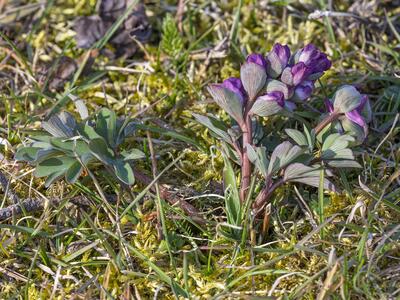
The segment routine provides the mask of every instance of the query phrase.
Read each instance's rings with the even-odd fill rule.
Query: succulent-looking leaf
[[[264,100],[261,95],[261,97],[257,98],[257,99],[253,105],[249,113],[264,117],[270,116],[279,113],[282,109],[282,108],[276,101],[272,101]]]
[[[100,110],[100,111],[97,115],[96,127],[96,131],[99,135],[105,139],[112,148],[116,147],[116,145],[115,141],[117,137],[117,121],[115,112],[110,110],[106,108],[104,108]]]
[[[344,85],[336,91],[336,92],[333,99],[334,103],[334,111],[341,113],[344,113],[349,112],[355,109],[360,105],[361,101],[361,95],[357,90],[355,87],[348,85]]]
[[[65,154],[61,151],[56,149],[51,148],[47,148],[45,149],[40,149],[37,153],[36,157],[34,161],[35,164],[39,163],[49,158],[63,155]]]
[[[232,117],[240,124],[243,122],[243,110],[241,102],[239,96],[231,91],[219,85],[212,85],[208,87],[209,94],[211,94],[215,102]]]
[[[284,178],[283,178],[285,182],[298,182],[306,184],[315,187],[319,187],[320,179],[320,168],[310,167],[300,163],[292,163],[285,169]],[[329,180],[325,178],[324,181],[324,189],[335,191],[335,187]]]
[[[81,140],[75,139],[71,139],[55,138],[51,138],[50,141],[51,146],[59,150],[73,153],[79,156],[83,155],[85,153],[89,152],[89,148],[87,143]]]
[[[82,166],[79,161],[76,161],[69,167],[65,175],[66,180],[67,182],[72,184],[73,183],[78,179],[81,174],[83,169]]]
[[[36,177],[44,177],[56,172],[60,172],[64,173],[76,160],[73,158],[65,156],[61,157],[52,157],[43,161],[38,164],[37,165],[34,173]]]
[[[122,160],[116,160],[113,165],[116,177],[124,183],[128,185],[133,185],[135,181],[134,174],[132,169],[129,163]]]
[[[58,115],[54,115],[50,117],[48,121],[46,121],[42,122],[42,127],[48,132],[55,137],[58,137],[69,138],[74,136],[74,131],[76,126],[76,122],[74,118],[70,114],[66,112],[63,112]]]
[[[108,165],[112,165],[115,161],[115,155],[113,151],[109,148],[107,144],[103,138],[98,138],[91,140],[89,143],[89,148],[92,154],[98,159],[102,162]]]
[[[36,158],[38,151],[42,148],[38,147],[21,147],[19,148],[18,148],[16,153],[15,156],[15,160],[18,161],[22,161],[33,162],[37,159]]]
[[[101,138],[101,136],[97,133],[95,129],[87,123],[83,124],[79,124],[77,127],[77,129],[80,135],[88,141],[89,141],[96,138]]]
[[[263,67],[255,63],[247,62],[242,65],[240,73],[240,77],[244,87],[250,99],[254,100],[257,95],[264,86],[267,78],[266,71]]]

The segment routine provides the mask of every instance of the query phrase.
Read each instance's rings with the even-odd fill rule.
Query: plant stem
[[[248,157],[247,153],[247,149],[246,144],[252,145],[252,129],[251,116],[247,115],[245,116],[246,120],[242,130],[243,132],[243,140],[242,163],[241,172],[242,174],[241,183],[240,198],[242,203],[244,203],[246,198],[247,192],[249,188],[250,184],[250,180],[252,168],[251,163]]]
[[[279,187],[285,183],[285,182],[282,178],[277,181],[271,185],[268,185],[263,188],[257,197],[254,203],[253,208],[254,213],[255,211],[255,216],[256,216],[262,212],[263,207],[267,204],[269,199],[275,190]]]
[[[339,113],[335,112],[334,112],[330,114],[318,124],[315,128],[315,134],[317,135],[328,125],[332,122],[336,120],[340,115]]]

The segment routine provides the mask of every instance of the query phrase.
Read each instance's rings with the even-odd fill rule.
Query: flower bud
[[[285,102],[284,99],[284,95],[282,92],[278,91],[273,91],[275,92],[270,92],[264,95],[259,97],[258,99],[266,101],[275,101],[279,106],[284,107]]]
[[[281,78],[282,82],[283,82],[288,85],[292,86],[296,86],[305,80],[310,74],[310,70],[303,62],[299,62],[292,67],[286,67],[283,72]]]
[[[269,53],[266,58],[267,62],[267,72],[270,77],[275,78],[279,77],[284,69],[287,65],[290,57],[290,50],[288,46],[287,47],[278,43],[274,45],[272,49]]]
[[[239,78],[232,77],[223,81],[222,86],[228,89],[236,94],[240,98],[242,105],[245,105],[246,99],[247,96],[241,81]]]
[[[255,53],[253,53],[248,56],[246,60],[248,62],[254,63],[264,68],[265,70],[267,67],[267,62],[263,55]]]
[[[296,63],[303,62],[309,69],[309,76],[310,74],[309,80],[315,80],[323,75],[324,71],[328,70],[331,66],[331,61],[328,59],[326,54],[320,51],[312,44],[308,44],[302,49],[297,52],[294,57],[294,62]]]
[[[313,91],[314,87],[314,83],[311,81],[304,81],[295,88],[293,99],[295,100],[304,101],[310,97]]]

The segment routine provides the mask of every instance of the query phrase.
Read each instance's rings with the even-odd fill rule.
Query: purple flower
[[[287,45],[283,45],[279,43],[277,43],[273,46],[272,53],[275,53],[276,55],[279,59],[282,66],[286,67],[290,57],[290,50],[288,46]]]
[[[304,101],[310,97],[313,91],[314,87],[314,83],[311,81],[304,81],[295,88],[294,93],[294,100]]]
[[[220,85],[223,87],[228,89],[237,95],[238,95],[241,101],[242,105],[244,105],[247,97],[246,92],[240,79],[238,78],[232,77],[222,81],[224,82]]]
[[[270,77],[277,78],[282,72],[287,65],[290,58],[290,50],[288,46],[286,45],[282,45],[278,43],[276,43],[273,47],[271,51],[269,53],[266,58],[268,64],[267,65],[267,72]]]
[[[291,67],[286,67],[283,72],[281,78],[282,82],[283,82],[288,85],[292,86],[296,86],[300,84],[302,82],[307,79],[307,78],[310,74],[310,68],[309,68],[302,62],[300,62]]]
[[[268,101],[275,101],[279,106],[284,107],[285,103],[284,99],[284,95],[282,92],[278,91],[273,91],[259,97],[258,99]]]
[[[366,95],[362,95],[360,103],[356,108],[350,111],[345,113],[344,116],[346,119],[362,128],[366,137],[368,130],[367,122],[368,124],[371,120],[371,110],[368,98]],[[326,109],[329,113],[333,113],[334,111],[334,107],[332,102],[328,99],[327,98],[324,102]]]
[[[367,128],[368,130],[367,124],[370,120],[362,115],[364,108],[368,106],[369,108],[369,101],[367,96],[363,95],[361,99],[360,104],[353,110],[349,112],[345,113],[345,116],[352,122],[358,125],[363,128],[365,133],[367,133]]]
[[[250,54],[247,58],[246,61],[251,63],[255,63],[255,64],[259,65],[265,69],[267,68],[267,62],[263,55],[255,53],[252,53],[254,54]]]
[[[299,50],[298,56],[297,62],[303,62],[307,64],[308,64],[318,55],[320,51],[316,48],[316,46],[312,44],[308,44],[303,48]]]
[[[320,51],[312,44],[308,44],[302,49],[297,52],[295,56],[295,62],[303,62],[306,66],[310,68],[310,74],[317,78],[311,78],[314,80],[318,78],[322,75],[324,71],[328,70],[331,66],[331,61],[328,59],[326,54]]]

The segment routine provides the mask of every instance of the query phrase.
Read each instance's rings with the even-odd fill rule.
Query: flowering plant
[[[224,178],[226,206],[229,225],[240,226],[246,217],[247,207],[255,218],[264,211],[275,190],[286,183],[296,182],[318,187],[322,184],[325,189],[336,191],[335,186],[331,179],[324,179],[333,175],[329,168],[359,167],[349,146],[362,141],[367,135],[367,124],[372,116],[368,98],[362,95],[352,86],[346,85],[339,88],[330,100],[325,101],[327,111],[326,115],[321,114],[321,122],[312,130],[304,126],[303,132],[296,129],[284,129],[289,140],[280,142],[273,150],[267,150],[271,146],[262,138],[264,129],[263,122],[268,121],[279,115],[292,117],[295,109],[305,103],[311,96],[315,88],[315,83],[332,65],[326,54],[310,44],[292,54],[288,46],[276,44],[266,56],[259,54],[250,54],[240,68],[240,78],[228,78],[221,84],[213,84],[207,88],[215,102],[233,119],[229,125],[211,115],[195,115],[196,120],[206,126],[222,143],[221,147],[225,162]],[[252,193],[258,173],[263,179],[257,196],[253,197]],[[235,168],[231,165],[232,161],[240,166],[241,184],[237,186]]]

